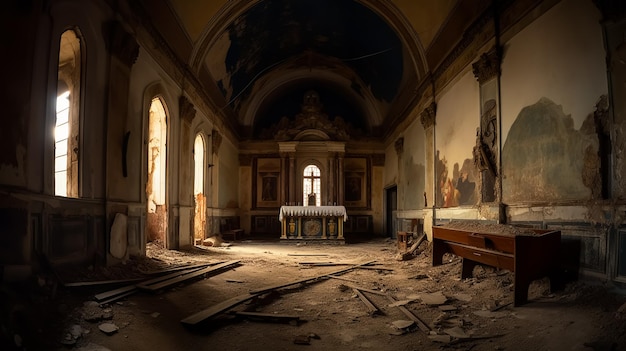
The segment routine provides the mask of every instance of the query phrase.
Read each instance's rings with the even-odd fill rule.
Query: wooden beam
[[[135,285],[132,285],[128,286],[112,290],[101,293],[94,296],[97,301],[101,301],[112,298],[112,297],[130,292],[131,291],[136,290],[136,286]]]
[[[220,261],[211,263],[206,263],[191,265],[187,265],[170,268],[157,271],[144,271],[140,270],[139,272],[146,275],[152,275],[163,274],[173,272],[190,269],[197,268],[202,268],[208,266],[216,265],[222,263],[226,262],[224,261]]]
[[[430,328],[421,320],[413,313],[404,306],[395,306],[398,308],[410,319],[414,321],[422,331],[429,335],[430,332]],[[389,301],[393,303],[398,302],[390,295],[386,295]]]
[[[252,299],[262,294],[263,293],[249,293],[242,295],[236,296],[232,298],[212,306],[204,310],[200,311],[181,320],[181,323],[187,326],[192,326],[202,322],[214,316],[232,308],[247,301]]]
[[[179,283],[194,278],[204,275],[208,275],[217,273],[223,270],[231,268],[236,265],[241,261],[235,260],[212,266],[206,267],[206,268],[197,270],[177,277],[152,284],[141,283],[136,286],[140,289],[150,291],[156,291]]]
[[[145,278],[133,278],[131,279],[108,280],[102,281],[90,281],[80,282],[64,283],[63,286],[68,287],[80,287],[87,286],[104,285],[108,285],[126,283],[136,282],[138,281],[145,280]]]
[[[138,291],[135,287],[135,289],[129,291],[115,296],[110,298],[110,299],[99,301],[97,302],[101,305],[104,305],[109,304],[115,301],[119,300],[123,298],[131,295],[137,292]]]
[[[373,260],[356,265],[336,271],[316,276],[308,278],[305,278],[290,282],[282,284],[272,286],[268,286],[263,288],[251,291],[252,294],[259,293],[264,293],[273,290],[275,290],[289,286],[316,280],[326,277],[329,275],[334,275],[341,274],[362,266],[376,262]]]
[[[361,266],[357,267],[355,267],[361,269],[378,270],[394,271],[395,270],[391,268],[379,267]]]
[[[373,314],[380,314],[382,313],[379,308],[372,303],[361,291],[355,288],[352,289],[366,306],[368,310],[368,313]]]
[[[351,279],[346,278],[338,276],[330,275],[326,275],[327,277],[339,280],[351,282],[356,283],[358,283],[358,281]]]
[[[193,268],[175,272],[170,274],[151,279],[140,283],[139,285],[148,286],[156,284],[164,281],[182,276],[193,272],[201,269],[203,268],[199,267],[197,268]]]
[[[430,328],[413,313],[404,306],[396,306],[409,318],[414,321],[423,332],[428,333],[430,332]],[[379,295],[384,296],[393,304],[398,301],[390,295],[379,291],[361,288],[356,287],[348,285],[346,285],[354,289]]]
[[[386,293],[379,291],[363,288],[354,286],[347,284],[345,285],[351,288],[366,292],[383,296],[388,296]]]

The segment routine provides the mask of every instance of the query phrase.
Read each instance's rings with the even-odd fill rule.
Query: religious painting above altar
[[[280,181],[279,183],[280,173],[278,172],[258,172],[257,193],[257,203],[258,207],[279,207],[279,202],[278,192]]]
[[[369,196],[368,187],[368,179],[369,161],[365,158],[357,157],[345,158],[344,187],[344,205],[349,208],[367,208],[369,204],[368,201]]]
[[[254,179],[256,207],[261,208],[278,208],[280,205],[280,184],[281,179],[280,166],[280,159],[262,158],[256,160],[256,176]]]

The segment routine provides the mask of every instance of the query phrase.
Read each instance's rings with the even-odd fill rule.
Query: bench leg
[[[446,245],[440,242],[436,239],[433,240],[432,259],[432,266],[437,266],[442,264],[443,262],[443,254],[447,253],[447,249]]]
[[[477,262],[463,258],[462,259],[462,267],[461,278],[464,279],[472,277],[474,268],[477,264]]]
[[[523,276],[523,274],[518,274],[518,272],[514,272],[514,306],[516,307],[524,304],[528,302],[528,292],[530,284],[530,280]]]

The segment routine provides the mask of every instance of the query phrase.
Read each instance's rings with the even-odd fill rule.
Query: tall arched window
[[[194,156],[194,194],[195,204],[194,227],[194,240],[203,240],[205,235],[206,215],[206,200],[204,192],[204,180],[205,158],[205,142],[203,137],[200,133],[196,135],[193,152]]]
[[[308,202],[311,195],[315,195],[315,206],[321,206],[321,175],[320,170],[317,166],[313,165],[308,165],[303,172],[303,202],[304,206],[313,205]]]
[[[166,173],[167,159],[167,116],[165,106],[160,97],[154,97],[151,102],[149,113],[149,139],[147,151],[147,169],[148,173],[146,189],[147,203],[147,242],[158,241],[166,244],[167,220],[166,193],[167,185]]]
[[[67,30],[61,36],[59,52],[58,77],[56,105],[55,131],[54,178],[54,192],[56,196],[79,197],[79,176],[78,178],[79,144],[80,94],[81,66],[81,50],[80,41],[75,31]]]

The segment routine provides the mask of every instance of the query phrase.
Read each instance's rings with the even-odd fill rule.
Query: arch
[[[408,48],[407,52],[415,69],[418,74],[418,81],[423,77],[428,70],[427,63],[425,56],[425,51],[413,27],[402,13],[393,3],[376,0],[361,0],[360,3],[368,8],[383,19],[396,33],[403,44]],[[250,1],[240,0],[238,1],[228,1],[211,20],[206,25],[202,31],[193,48],[189,61],[189,64],[193,72],[199,73],[201,69],[204,58],[207,54],[208,50],[220,39],[220,36],[233,20],[237,18],[249,9],[257,5],[261,0],[254,0]]]
[[[259,109],[263,103],[271,94],[292,83],[300,80],[312,78],[326,82],[336,86],[354,101],[360,101],[358,105],[363,106],[364,115],[370,128],[373,128],[382,124],[383,116],[375,101],[375,99],[367,89],[363,90],[364,96],[358,95],[354,90],[350,88],[353,83],[349,78],[330,71],[317,68],[307,69],[289,69],[281,70],[279,74],[274,74],[262,77],[257,83],[261,88],[253,94],[250,101],[247,106],[242,122],[243,126],[254,126],[255,118]]]

